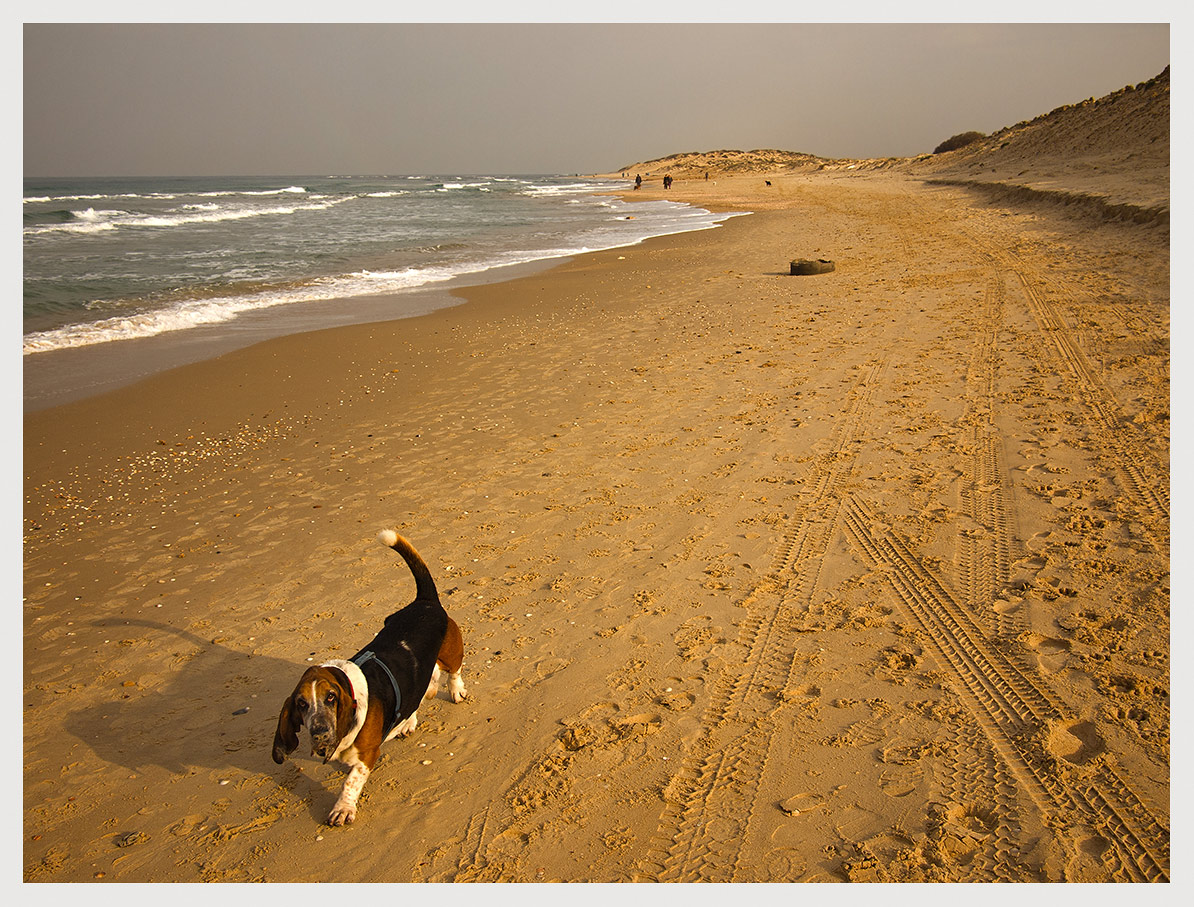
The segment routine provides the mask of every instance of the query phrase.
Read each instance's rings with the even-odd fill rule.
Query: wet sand
[[[1169,877],[1169,233],[1165,225],[1109,219],[1069,207],[994,201],[973,191],[876,171],[677,181],[668,197],[754,212],[711,230],[580,257],[531,277],[463,290],[467,303],[406,321],[353,326],[277,339],[25,418],[24,783],[23,870],[26,881],[1152,881]],[[425,702],[414,735],[386,744],[352,827],[323,826],[344,774],[299,752],[280,768],[269,757],[279,707],[308,662],[352,655],[414,591],[405,566],[373,539],[381,527],[399,528],[424,555],[465,638],[465,703]],[[791,277],[791,258],[832,258],[832,274]]]

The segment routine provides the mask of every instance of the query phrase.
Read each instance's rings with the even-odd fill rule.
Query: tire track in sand
[[[1015,882],[1024,880],[1019,868],[1026,862],[1023,843],[1027,837],[1018,805],[1018,788],[1006,765],[971,720],[962,720],[954,727],[948,745],[950,749],[949,770],[942,785],[948,796],[944,806],[929,806],[939,827],[948,829],[951,824],[962,831],[958,838],[974,849],[970,862],[972,869],[971,881],[987,882],[994,881]]]
[[[1057,306],[1049,297],[1075,298],[1079,295],[1057,279],[1038,273],[1017,255],[985,235],[967,234],[958,238],[972,245],[979,254],[1015,275],[1023,292],[1030,313],[1042,335],[1051,345],[1061,366],[1060,376],[1069,387],[1071,399],[1083,402],[1094,417],[1091,424],[1103,449],[1109,454],[1114,468],[1121,478],[1120,485],[1131,502],[1150,541],[1161,550],[1168,547],[1170,511],[1169,466],[1159,457],[1146,437],[1124,415],[1119,403],[1091,364]]]
[[[1118,403],[1098,377],[1061,316],[1047,297],[1047,287],[1043,279],[1021,267],[1013,269],[1024,290],[1030,309],[1042,333],[1051,340],[1077,392],[1078,398],[1084,400],[1095,417],[1095,426],[1105,447],[1113,454],[1117,467],[1125,479],[1124,488],[1145,511],[1145,523],[1152,534],[1155,522],[1163,522],[1167,528],[1170,515],[1170,496],[1167,484],[1156,477],[1169,474],[1156,460],[1146,442],[1123,417]]]
[[[1008,583],[1015,544],[1008,503],[1012,493],[1003,461],[1001,440],[994,419],[996,404],[995,384],[998,371],[997,337],[1002,327],[1005,291],[1003,274],[996,268],[988,282],[983,320],[966,382],[966,407],[961,420],[967,427],[966,447],[971,451],[961,490],[962,509],[978,528],[958,533],[959,572],[970,605],[976,614],[994,617],[1000,637],[1013,638],[1020,629],[1013,614],[996,608],[997,593]]]
[[[995,423],[999,332],[1003,328],[1006,273],[991,260],[992,272],[988,280],[985,303],[966,380],[965,408],[960,421],[968,454],[959,493],[960,511],[970,518],[971,527],[957,533],[957,576],[973,618],[990,626],[996,638],[1013,641],[1022,629],[1019,608],[1001,608],[998,593],[1008,584],[1015,545],[1010,506],[1012,492],[1003,461],[1001,438]],[[946,803],[931,807],[931,826],[961,833],[954,836],[973,849],[969,862],[973,881],[1019,881],[1015,867],[1025,862],[1024,843],[1026,837],[1017,800],[1017,787],[1005,763],[971,719],[955,727],[947,748],[948,767],[943,782]]]
[[[1123,881],[1169,881],[1169,831],[1107,760],[1100,757],[1103,747],[1092,725],[1069,716],[1055,694],[988,642],[983,631],[942,582],[894,530],[876,518],[859,499],[851,497],[844,502],[841,511],[848,538],[872,566],[886,573],[904,609],[919,623],[987,739],[1022,787],[1044,813],[1076,813],[1100,833],[1108,845],[1099,858],[1112,878]]]
[[[739,642],[747,652],[739,668],[725,671],[713,682],[713,695],[701,721],[702,732],[664,792],[666,804],[650,848],[632,875],[636,880],[733,882],[757,805],[759,785],[776,737],[774,726],[775,692],[787,690],[800,663],[792,651],[791,639],[800,632],[797,621],[809,603],[826,553],[838,524],[842,485],[855,468],[855,442],[862,438],[869,420],[873,396],[887,365],[885,360],[868,363],[853,388],[827,450],[815,459],[806,482],[807,493],[800,509],[808,515],[784,536],[770,572],[739,604],[748,611],[740,629]]]

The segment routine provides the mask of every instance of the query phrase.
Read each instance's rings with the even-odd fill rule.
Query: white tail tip
[[[378,541],[384,546],[388,547],[392,547],[398,542],[398,536],[396,532],[390,529],[386,529],[379,532],[377,536]]]

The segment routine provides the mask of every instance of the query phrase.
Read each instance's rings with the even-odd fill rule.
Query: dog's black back
[[[437,657],[448,629],[448,616],[439,599],[437,590],[426,564],[406,539],[395,534],[388,537],[383,533],[378,539],[401,555],[409,567],[416,582],[416,598],[410,604],[386,617],[383,627],[370,643],[353,656],[352,660],[358,662],[369,684],[370,694],[384,702],[388,726],[393,726],[417,710],[430,683]],[[382,660],[392,673],[401,693],[401,702],[396,705],[393,685],[383,669],[371,659],[357,661],[367,652],[372,652],[376,658]]]
[[[382,630],[352,658],[353,662],[366,652],[371,652],[389,668],[398,684],[402,698],[395,715],[395,698],[392,684],[382,668],[370,659],[360,665],[369,685],[370,694],[384,702],[388,725],[396,724],[417,710],[430,683],[438,653],[447,631],[448,615],[437,599],[432,601],[418,600],[387,617]]]

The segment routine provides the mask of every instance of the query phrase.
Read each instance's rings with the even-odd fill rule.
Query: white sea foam
[[[25,204],[42,203],[64,203],[82,201],[95,201],[107,199],[135,199],[171,200],[177,197],[174,193],[116,193],[114,194],[78,194],[51,196],[25,196],[23,200]]]
[[[85,346],[119,340],[149,337],[166,332],[230,321],[243,313],[283,305],[343,299],[369,295],[384,295],[417,288],[494,268],[589,252],[586,246],[546,250],[505,252],[488,260],[445,267],[408,268],[391,271],[358,271],[335,277],[323,278],[298,286],[241,295],[181,301],[163,309],[103,319],[25,335],[23,345],[24,354]]]
[[[384,295],[448,280],[460,275],[488,269],[490,263],[450,268],[409,268],[392,271],[357,271],[337,277],[318,279],[299,286],[239,295],[181,301],[162,309],[108,318],[25,335],[23,346],[24,354],[85,346],[119,340],[149,337],[167,332],[230,321],[243,313],[283,305],[343,299],[367,295]],[[515,257],[514,262],[528,259]]]
[[[249,196],[267,196],[281,194],[302,194],[307,192],[306,188],[299,186],[291,186],[285,188],[273,190],[245,191],[240,193]]]
[[[153,214],[134,214],[120,210],[98,211],[91,209],[71,212],[77,220],[71,222],[37,225],[24,228],[24,234],[31,235],[61,232],[72,233],[86,233],[104,230],[153,227],[158,228],[178,227],[196,223],[214,223],[260,217],[290,215],[304,211],[320,211],[349,201],[351,197],[323,197],[319,200],[311,199],[313,203],[269,206],[238,206],[234,207],[187,205],[175,213]]]
[[[528,196],[552,196],[569,195],[606,190],[610,188],[608,184],[600,184],[589,182],[569,183],[571,184],[556,185],[528,184],[527,188],[520,193]]]
[[[240,295],[181,301],[165,308],[65,326],[61,328],[25,335],[22,353],[27,354],[86,346],[114,341],[149,337],[168,332],[227,322],[247,312],[289,304],[349,298],[362,295],[383,294],[422,285],[430,281],[450,279],[454,274],[419,274],[412,271],[386,274],[357,273],[339,278],[319,280],[297,287]]]
[[[298,186],[290,186],[283,188],[260,190],[238,190],[234,189],[202,191],[188,194],[192,197],[209,197],[214,198],[239,196],[248,197],[269,197],[290,194],[307,194],[308,190],[304,187]],[[154,198],[177,197],[175,196],[157,196],[149,195],[142,197]]]
[[[146,193],[122,193],[25,196],[22,202],[27,205],[32,204],[68,203],[84,201],[122,200],[137,200],[170,201],[179,197],[181,193],[165,192],[150,192]],[[290,194],[307,194],[307,189],[300,186],[290,186],[282,188],[265,190],[219,190],[185,194],[190,197],[218,198],[239,196],[248,197],[267,197]]]

